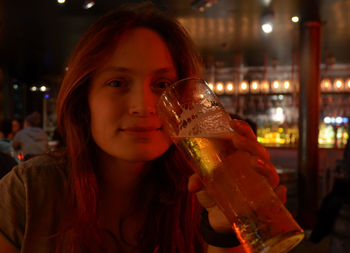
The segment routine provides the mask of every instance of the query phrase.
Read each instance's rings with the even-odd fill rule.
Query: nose
[[[129,114],[142,117],[156,114],[156,105],[158,98],[158,96],[151,90],[151,86],[149,82],[144,82],[140,83],[135,83],[134,87],[131,92],[129,98]]]

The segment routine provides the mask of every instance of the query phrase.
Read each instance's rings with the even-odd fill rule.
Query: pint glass
[[[177,147],[194,170],[199,175],[208,192],[215,198],[216,202],[230,222],[237,236],[247,253],[263,252],[267,253],[279,253],[288,252],[303,239],[304,233],[272,189],[266,179],[247,164],[250,154],[235,148],[232,139],[233,131],[230,126],[230,117],[223,107],[218,99],[204,80],[193,78],[187,78],[176,82],[166,89],[160,98],[157,109],[160,118],[167,132]]]

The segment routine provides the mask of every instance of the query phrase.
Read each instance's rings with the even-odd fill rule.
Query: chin
[[[170,146],[162,147],[155,147],[147,149],[139,150],[135,151],[137,152],[132,152],[131,157],[130,155],[131,160],[142,162],[148,162],[156,159],[162,155],[168,150]]]

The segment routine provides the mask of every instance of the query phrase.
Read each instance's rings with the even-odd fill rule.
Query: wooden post
[[[300,73],[299,114],[299,139],[298,162],[299,166],[298,189],[298,220],[304,229],[312,229],[316,222],[318,207],[318,164],[319,158],[318,139],[320,112],[320,56],[321,34],[321,25],[319,17],[319,0],[302,1],[304,13],[302,17],[300,43],[300,64],[299,69]]]

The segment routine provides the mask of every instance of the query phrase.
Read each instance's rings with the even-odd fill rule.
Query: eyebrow
[[[133,69],[122,67],[121,67],[110,66],[105,68],[100,71],[99,72],[99,73],[110,72],[110,71],[117,72],[126,73],[131,74],[135,72]],[[164,67],[166,68],[155,69],[157,70],[152,71],[152,74],[160,74],[175,73],[176,75],[176,70],[174,73],[174,70],[170,68]]]

